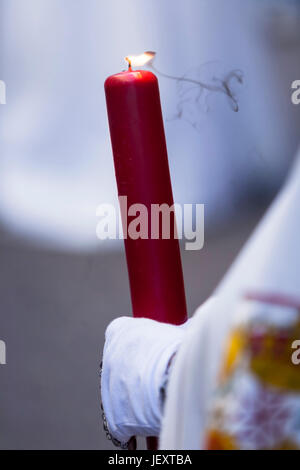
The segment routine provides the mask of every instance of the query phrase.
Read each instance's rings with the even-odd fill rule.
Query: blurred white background
[[[34,238],[36,243],[71,249],[87,250],[107,247],[109,242],[99,242],[95,235],[97,205],[103,202],[116,202],[116,190],[103,89],[104,78],[125,68],[124,56],[151,49],[157,52],[155,66],[163,72],[179,76],[185,74],[196,78],[200,65],[205,81],[237,68],[243,71],[244,85],[233,85],[240,107],[238,114],[233,112],[226,97],[218,94],[208,97],[206,105],[191,101],[185,108],[184,119],[176,119],[176,108],[180,100],[176,82],[160,77],[160,84],[175,201],[185,203],[197,202],[206,204],[206,223],[215,225],[244,209],[244,204],[273,192],[281,182],[298,143],[299,113],[290,103],[290,83],[297,78],[300,41],[300,9],[291,1],[187,0],[146,1],[140,0],[103,2],[98,0],[0,0],[0,7],[2,40],[0,44],[1,78],[7,84],[7,106],[1,106],[0,219],[7,228],[22,236]],[[190,118],[197,121],[197,130],[189,122]],[[119,242],[113,242],[108,247],[120,247]]]

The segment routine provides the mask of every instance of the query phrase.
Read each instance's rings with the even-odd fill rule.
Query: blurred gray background
[[[49,251],[8,239],[2,234],[0,245],[1,268],[0,277],[1,319],[1,338],[5,339],[7,346],[7,366],[0,366],[1,383],[0,388],[0,448],[5,449],[66,449],[112,449],[101,428],[98,373],[105,327],[114,317],[130,313],[130,301],[125,259],[121,252],[84,254]],[[219,234],[208,235],[204,249],[200,251],[182,251],[184,272],[189,313],[193,312],[198,305],[207,298],[222,276],[247,237],[260,215],[257,211],[248,217],[222,227]]]
[[[240,109],[235,114],[225,96],[208,94],[198,103],[193,89],[182,89],[180,83],[159,77],[175,202],[205,204],[205,245],[201,251],[182,251],[184,273],[189,314],[210,295],[282,184],[299,143],[300,108],[291,104],[291,82],[300,78],[300,10],[297,2],[290,0],[155,0],[114,0],[108,3],[92,0],[0,0],[0,77],[7,85],[7,105],[0,105],[0,338],[7,344],[7,365],[0,367],[0,449],[111,449],[101,429],[98,374],[105,328],[114,317],[131,313],[129,289],[122,242],[114,240],[99,241],[96,237],[96,207],[103,202],[116,204],[116,192],[103,89],[106,76],[124,69],[123,56],[150,50],[157,51],[155,66],[164,73],[201,79],[210,82],[235,69],[243,70],[244,84],[232,84]]]

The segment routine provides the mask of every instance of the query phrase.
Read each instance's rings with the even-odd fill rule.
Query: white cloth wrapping
[[[161,410],[159,393],[170,358],[177,350],[183,339],[186,324],[181,326],[168,325],[144,318],[135,319],[127,317],[122,317],[111,322],[106,331],[106,339],[103,356],[103,364],[101,386],[103,407],[111,434],[122,443],[127,442],[133,435],[144,436],[152,436],[159,435],[161,419]]]

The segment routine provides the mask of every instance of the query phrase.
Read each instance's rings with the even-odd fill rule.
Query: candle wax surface
[[[159,92],[157,77],[151,72],[143,70],[129,70],[109,77],[105,83],[106,98],[116,177],[119,196],[126,196],[128,208],[134,204],[143,204],[148,210],[148,238],[128,238],[124,239],[134,317],[146,317],[169,323],[180,324],[187,320],[186,305],[182,270],[178,239],[174,238],[173,230],[169,239],[163,239],[161,233],[158,239],[151,239],[151,204],[167,204],[170,208],[173,204],[173,198]],[[123,231],[126,236],[129,223],[138,216],[138,211],[134,217],[127,217],[122,212]],[[171,214],[171,222],[175,215]]]

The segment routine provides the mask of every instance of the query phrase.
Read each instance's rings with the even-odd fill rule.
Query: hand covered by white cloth
[[[113,437],[123,443],[128,441],[133,435],[144,436],[152,436],[159,435],[162,411],[160,391],[170,359],[178,349],[183,339],[188,322],[180,326],[174,326],[143,318],[136,318],[122,317],[111,322],[106,331],[101,382],[101,389],[103,406],[109,429]]]

